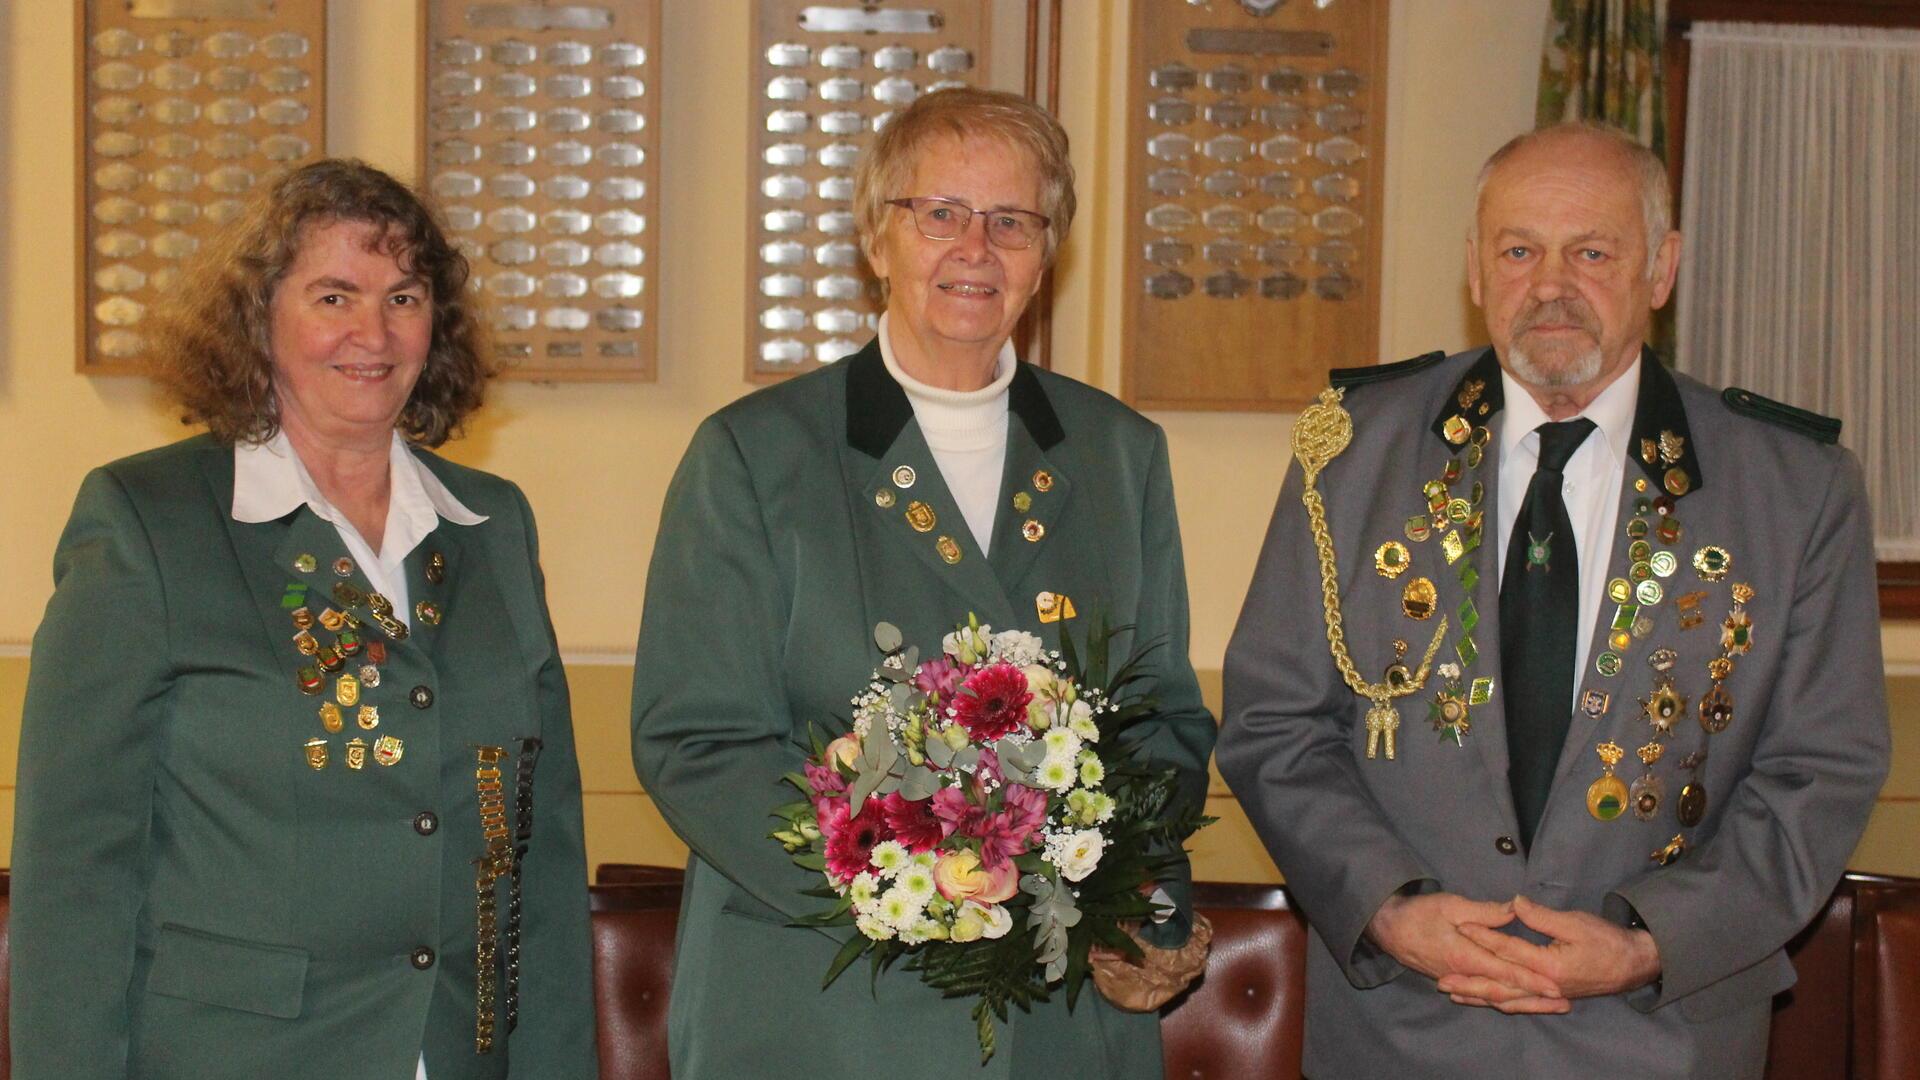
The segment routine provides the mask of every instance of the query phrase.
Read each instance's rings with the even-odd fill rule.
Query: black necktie
[[[1563,467],[1596,426],[1588,419],[1540,425],[1538,464],[1511,532],[1500,590],[1500,643],[1509,757],[1509,778],[1523,846],[1529,846],[1544,808],[1571,717],[1579,599],[1579,574],[1575,538],[1561,493]]]

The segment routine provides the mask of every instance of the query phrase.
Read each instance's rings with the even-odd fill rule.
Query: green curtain
[[[1577,119],[1601,120],[1630,132],[1657,154],[1665,154],[1664,77],[1661,54],[1666,27],[1668,0],[1551,0],[1543,53],[1536,114],[1537,127]]]

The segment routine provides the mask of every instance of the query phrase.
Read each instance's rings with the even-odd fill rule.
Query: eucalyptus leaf
[[[903,680],[891,688],[889,692],[889,704],[895,712],[903,713],[909,710],[916,691],[909,682]]]
[[[979,748],[969,745],[955,753],[953,761],[954,767],[961,769],[972,769],[977,766],[980,756]]]
[[[882,653],[891,654],[899,650],[903,643],[903,635],[899,628],[888,622],[883,621],[877,624],[874,630],[874,640],[877,647]]]
[[[874,794],[884,780],[889,778],[887,773],[880,771],[863,771],[855,779],[850,787],[849,800],[849,812],[853,815],[858,815],[868,797]]]
[[[903,669],[910,675],[917,670],[919,655],[919,646],[909,646],[903,655],[902,661]]]
[[[1023,772],[1030,773],[1045,761],[1047,749],[1043,741],[1035,740],[1022,743],[1015,742],[1010,739],[1001,739],[993,746],[1003,768],[1010,762]]]
[[[910,765],[905,771],[900,780],[898,790],[902,797],[910,801],[919,801],[929,798],[939,790],[940,786],[937,776],[925,767]]]
[[[935,769],[944,771],[954,765],[957,753],[940,738],[929,738],[926,747],[926,755],[928,760]]]
[[[901,776],[897,773],[889,772],[881,777],[874,790],[874,794],[883,795],[891,794],[899,789],[901,782]]]

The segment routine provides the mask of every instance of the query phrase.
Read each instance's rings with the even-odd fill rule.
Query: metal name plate
[[[1333,35],[1324,32],[1259,29],[1193,28],[1187,32],[1185,40],[1187,48],[1194,53],[1272,56],[1323,56],[1331,53],[1336,45]]]
[[[560,29],[589,31],[610,29],[613,24],[613,13],[606,8],[578,5],[548,7],[529,4],[477,4],[467,10],[466,19],[471,27],[486,29],[510,29],[537,31]]]
[[[800,28],[805,31],[823,33],[870,33],[881,34],[936,33],[944,27],[944,20],[940,12],[923,9],[875,10],[849,7],[810,6],[800,12]]]
[[[128,15],[137,19],[174,19],[178,18],[264,21],[274,18],[274,0],[128,0]]]

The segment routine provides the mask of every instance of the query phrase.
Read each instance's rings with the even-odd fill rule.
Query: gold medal
[[[1044,538],[1046,531],[1045,527],[1040,521],[1029,519],[1022,525],[1022,536],[1029,542],[1037,542]]]
[[[874,501],[876,506],[882,509],[888,509],[894,506],[896,502],[896,496],[893,490],[889,488],[879,488],[874,494]]]
[[[1399,542],[1390,540],[1380,545],[1375,554],[1374,563],[1377,571],[1381,576],[1391,579],[1399,577],[1410,567],[1410,554],[1407,548]]]
[[[937,516],[929,504],[917,500],[910,503],[904,513],[905,519],[915,531],[923,533],[931,531],[937,525]]]
[[[291,619],[297,630],[303,631],[308,630],[314,625],[315,619],[310,608],[303,606],[291,612]]]
[[[338,611],[332,608],[326,608],[319,614],[319,619],[323,627],[328,630],[337,633],[345,624],[344,616]]]
[[[336,688],[336,696],[340,705],[346,707],[352,707],[358,704],[360,697],[360,685],[356,676],[350,673],[341,675],[338,680]]]
[[[1430,579],[1423,576],[1409,581],[1403,590],[1403,611],[1407,617],[1416,620],[1426,620],[1434,614],[1437,607],[1437,589]]]
[[[1472,431],[1472,425],[1465,417],[1457,414],[1448,419],[1443,425],[1443,434],[1449,443],[1458,446],[1466,443]]]
[[[1736,607],[1723,622],[1721,644],[1724,653],[1729,656],[1745,655],[1751,649],[1751,620],[1742,608]]]
[[[1733,702],[1731,696],[1720,681],[1715,681],[1711,689],[1701,700],[1698,707],[1699,720],[1704,730],[1711,734],[1718,734],[1726,730],[1734,717]]]
[[[416,603],[414,610],[417,620],[431,626],[437,626],[442,618],[442,610],[436,603],[430,600],[423,600]]]
[[[395,736],[383,735],[378,738],[373,745],[373,755],[376,762],[383,767],[389,767],[399,762],[403,758],[404,749],[402,740]]]
[[[1067,595],[1050,591],[1042,591],[1036,595],[1036,608],[1038,620],[1042,623],[1051,623],[1075,618],[1077,613],[1071,600]]]
[[[362,770],[366,762],[367,744],[363,739],[356,737],[346,741],[346,763],[348,768],[354,770]]]
[[[331,702],[324,702],[320,707],[318,713],[321,722],[325,730],[332,733],[340,732],[343,727],[343,715],[339,707]]]
[[[317,737],[307,741],[304,745],[304,752],[306,761],[310,768],[317,771],[322,770],[326,767],[329,761],[329,749],[326,739]]]
[[[293,568],[298,572],[305,574],[314,572],[318,565],[316,558],[311,553],[303,553],[296,556],[293,562]]]
[[[316,655],[321,647],[318,641],[307,629],[302,629],[294,635],[293,640],[297,650],[303,655],[312,656]]]
[[[1639,820],[1652,820],[1657,814],[1664,792],[1663,782],[1653,771],[1653,767],[1663,754],[1664,747],[1655,740],[1641,747],[1635,752],[1648,770],[1635,780],[1631,790],[1631,803],[1634,814]]]
[[[936,542],[936,549],[943,560],[950,565],[958,564],[964,555],[958,543],[950,536],[942,535]]]
[[[1676,465],[1684,454],[1685,438],[1676,434],[1669,430],[1662,430],[1659,435],[1658,446],[1661,463],[1670,466]]]
[[[1036,470],[1031,479],[1031,484],[1038,491],[1044,493],[1051,491],[1055,482],[1053,475],[1047,469]]]
[[[1693,557],[1693,565],[1702,581],[1715,582],[1722,580],[1730,571],[1734,556],[1724,548],[1714,545],[1707,545],[1697,550]]]
[[[1703,821],[1708,803],[1707,794],[1703,782],[1699,776],[1699,770],[1707,756],[1702,752],[1694,752],[1681,761],[1681,768],[1688,771],[1690,777],[1678,796],[1676,807],[1676,817],[1684,827],[1696,827]]]
[[[1603,762],[1603,775],[1590,784],[1586,798],[1588,810],[1599,821],[1612,821],[1624,812],[1630,796],[1626,785],[1615,776],[1613,770],[1626,752],[1620,746],[1609,741],[1597,745],[1596,752]]]
[[[917,477],[914,469],[907,465],[900,465],[893,470],[892,477],[895,486],[904,489],[912,487],[916,481]]]
[[[372,730],[379,725],[380,720],[377,707],[371,704],[363,704],[358,707],[356,721],[358,726],[364,730]]]
[[[1656,679],[1653,689],[1646,698],[1639,699],[1642,717],[1660,734],[1670,733],[1687,706],[1687,698],[1675,691],[1670,677],[1661,677]]]
[[[1012,505],[1016,513],[1026,514],[1031,508],[1033,503],[1031,495],[1023,490],[1012,495]]]

